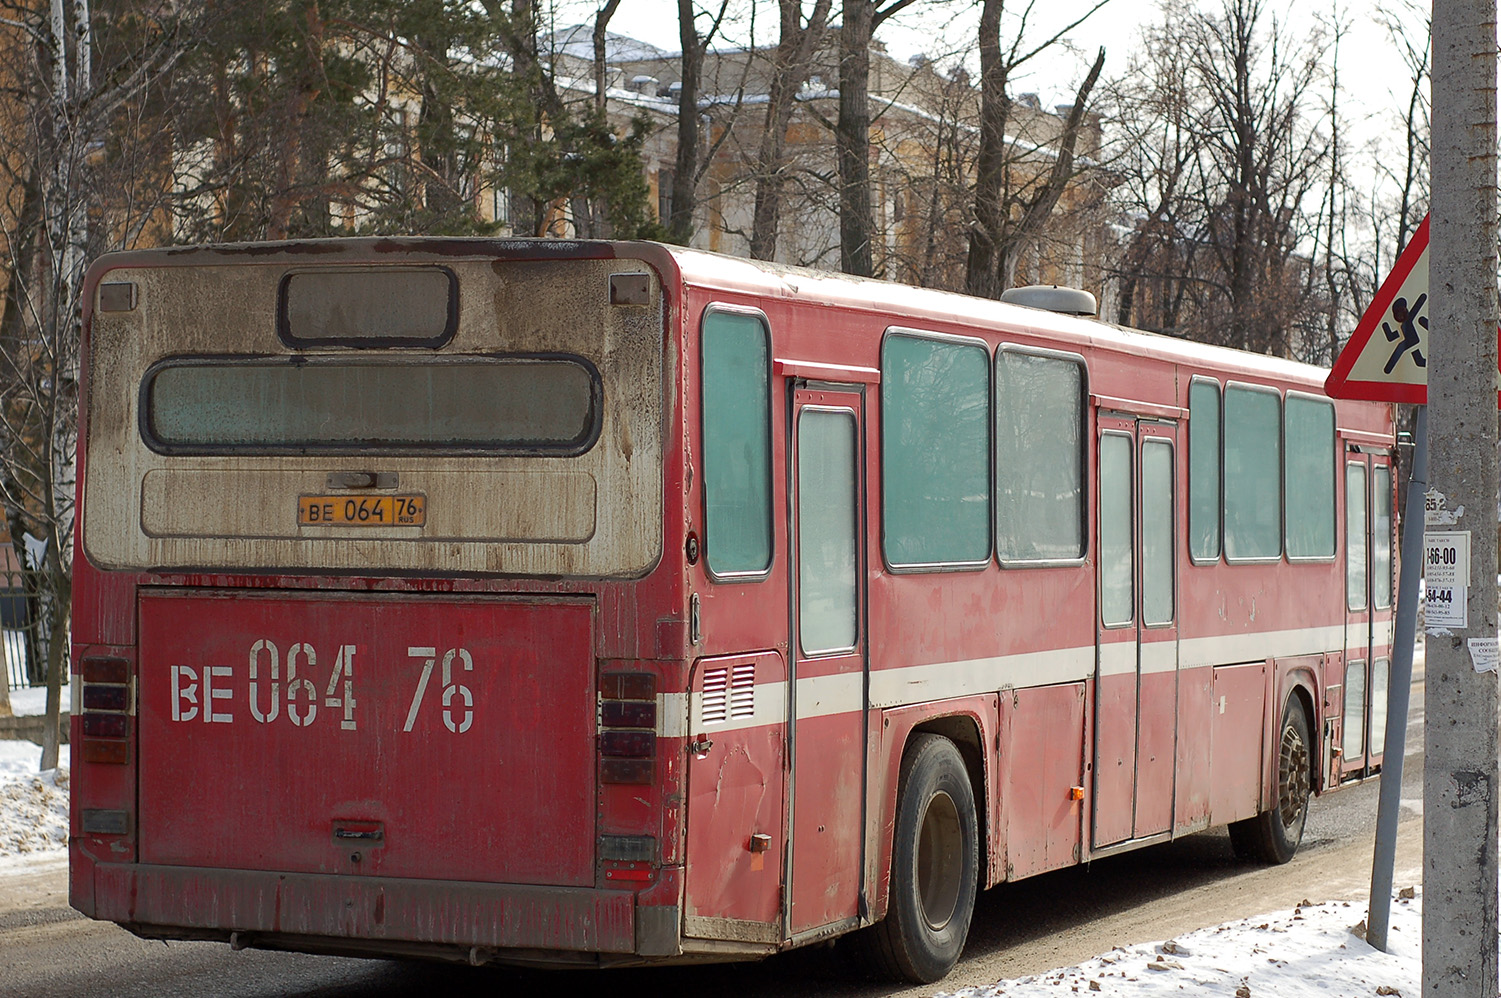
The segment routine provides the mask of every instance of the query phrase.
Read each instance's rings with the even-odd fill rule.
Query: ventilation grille
[[[729,667],[717,667],[705,671],[703,686],[702,722],[705,726],[724,723],[732,719],[754,716],[755,676],[755,663],[746,663]]]

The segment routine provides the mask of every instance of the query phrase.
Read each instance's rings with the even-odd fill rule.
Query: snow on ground
[[[1165,995],[1208,994],[1249,998],[1365,998],[1389,995],[1416,998],[1421,992],[1421,901],[1412,890],[1403,890],[1392,906],[1388,939],[1391,953],[1378,952],[1363,940],[1365,901],[1304,902],[1297,908],[1196,931],[1165,942],[1120,948],[1076,966],[986,986],[937,993],[958,998],[1052,998],[1071,993],[1137,997]]]
[[[0,741],[0,872],[29,866],[38,861],[57,859],[65,855],[68,832],[69,751],[67,745],[61,746],[60,769],[38,772],[41,748],[30,741]]]
[[[46,695],[46,687],[30,687],[11,690],[9,694],[12,711],[15,715],[40,715],[45,713]],[[65,682],[61,688],[61,710],[65,713],[70,710],[70,686]]]

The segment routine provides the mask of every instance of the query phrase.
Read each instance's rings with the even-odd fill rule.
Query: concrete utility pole
[[[1428,599],[1425,723],[1423,989],[1424,998],[1496,998],[1498,993],[1497,734],[1497,324],[1496,0],[1434,0],[1433,17],[1430,292],[1429,427],[1431,440],[1425,558]],[[1451,600],[1434,602],[1435,584],[1451,589]]]

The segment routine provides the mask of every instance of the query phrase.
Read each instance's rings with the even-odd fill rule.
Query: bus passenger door
[[[1359,448],[1349,447],[1345,459],[1345,553],[1347,621],[1342,686],[1338,701],[1341,705],[1341,731],[1336,745],[1339,761],[1334,778],[1339,779],[1363,775],[1380,762],[1384,747],[1389,661],[1388,642],[1380,631],[1390,625],[1392,601],[1392,475],[1389,455],[1362,453]]]
[[[792,587],[791,606],[791,770],[788,933],[792,938],[832,925],[853,924],[859,915],[863,862],[862,848],[865,737],[864,500],[862,447],[863,397],[859,390],[841,387],[798,386],[792,391],[789,441]]]
[[[1170,831],[1172,821],[1176,748],[1178,657],[1176,614],[1176,424],[1102,413],[1099,418],[1099,613],[1097,646],[1093,844],[1095,848]]]

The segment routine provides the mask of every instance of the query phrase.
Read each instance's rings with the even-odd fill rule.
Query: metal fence
[[[49,640],[47,602],[50,598],[41,573],[16,570],[0,570],[0,650],[3,654],[7,687],[11,690],[45,685],[46,661]]]

